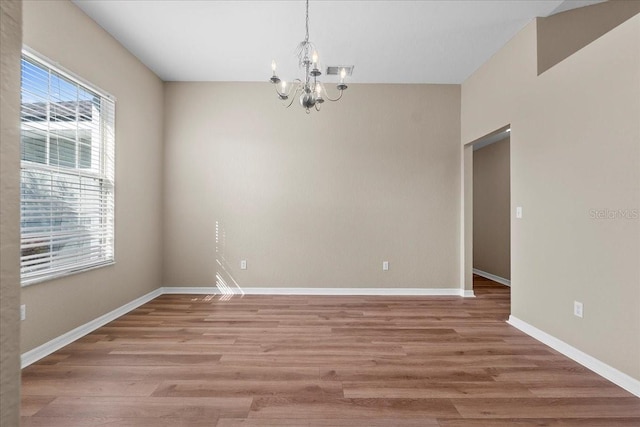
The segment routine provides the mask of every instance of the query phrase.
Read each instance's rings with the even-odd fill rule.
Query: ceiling
[[[333,65],[356,65],[350,83],[461,83],[535,17],[544,16],[603,0],[538,0],[348,1],[310,0],[310,39],[318,50],[322,67]],[[95,0],[72,0],[79,7],[165,81],[267,81],[271,74],[271,60],[276,60],[280,77],[290,80],[299,76],[295,48],[304,38],[304,1],[289,1]]]

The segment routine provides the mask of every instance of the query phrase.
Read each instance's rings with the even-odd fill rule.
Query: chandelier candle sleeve
[[[272,60],[271,69],[272,67],[272,77],[270,78],[270,82],[274,84],[276,84],[280,82],[280,79],[277,77],[276,72],[276,64],[275,60]]]
[[[340,92],[336,98],[331,98],[323,84],[318,78],[322,75],[318,65],[319,57],[314,45],[309,40],[309,0],[306,0],[305,27],[305,37],[303,41],[298,44],[297,53],[299,66],[303,73],[303,77],[292,80],[287,93],[287,85],[285,81],[280,79],[276,73],[276,63],[274,59],[272,62],[272,76],[269,81],[274,85],[278,99],[289,102],[284,103],[287,108],[291,106],[297,97],[301,105],[309,115],[311,109],[320,110],[320,104],[324,103],[325,99],[334,102],[341,99],[344,91],[348,88],[345,83],[346,69],[342,67],[340,73],[340,82],[335,88]],[[278,83],[281,83],[281,89],[278,88]],[[324,91],[325,97],[321,96]],[[352,66],[348,69],[352,70]]]

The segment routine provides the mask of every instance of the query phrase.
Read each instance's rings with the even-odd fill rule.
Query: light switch
[[[521,219],[523,215],[522,207],[516,207],[516,218]]]

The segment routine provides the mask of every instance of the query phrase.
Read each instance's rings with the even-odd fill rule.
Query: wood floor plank
[[[528,388],[521,384],[517,383],[475,382],[460,382],[448,381],[436,382],[429,380],[390,380],[388,381],[349,381],[343,382],[344,396],[348,398],[406,398],[413,399],[448,398],[470,398],[481,396],[486,398],[531,397],[536,397]]]
[[[362,355],[361,353],[357,355],[321,355],[311,354],[304,357],[297,355],[241,355],[235,354],[223,355],[219,362],[222,364],[245,364],[253,366],[260,366],[267,369],[270,367],[329,367],[337,365],[358,366],[375,364],[374,356]],[[400,356],[397,360],[401,360]]]
[[[252,398],[241,397],[207,398],[194,397],[190,398],[147,397],[137,398],[113,397],[58,397],[32,416],[37,417],[67,417],[71,414],[79,418],[88,418],[92,417],[105,418],[111,417],[128,418],[203,418],[216,419],[220,416],[235,417],[246,417],[252,402]]]
[[[31,416],[35,414],[54,400],[58,397],[54,395],[41,395],[39,396],[23,395],[21,401],[21,417],[27,417]]]
[[[422,418],[455,417],[460,415],[449,399],[351,399],[347,398],[339,399],[332,398],[322,399],[310,399],[303,397],[258,397],[254,399],[248,418],[281,418],[285,413],[289,419],[364,418],[387,418],[396,419],[411,418],[415,419]]]
[[[462,419],[439,419],[439,427],[637,427],[640,423],[640,418],[540,418],[516,419],[512,418],[508,419],[473,419],[466,418]]]
[[[388,418],[361,418],[339,419],[332,418],[318,419],[292,419],[288,418],[270,419],[234,419],[222,418],[218,420],[216,427],[439,427],[440,425],[437,419],[433,418],[408,419]]]
[[[539,383],[532,384],[528,383],[521,383],[530,390],[533,395],[546,398],[571,397],[632,397],[630,393],[608,382],[583,380],[579,382],[574,381],[569,385],[558,384],[554,385]]]
[[[216,426],[218,419],[210,417],[192,418],[194,417],[180,417],[162,418],[154,417],[146,418],[142,417],[128,418],[82,417],[22,417],[20,426],[23,427],[115,427],[211,427]]]
[[[433,381],[470,382],[470,381],[485,382],[493,382],[492,377],[482,368],[477,368],[471,367],[466,369],[452,368],[432,368],[426,367],[404,366],[400,363],[396,366],[349,367],[334,369],[320,369],[320,376],[323,380],[330,381],[379,381],[382,377],[384,381],[397,380],[409,380],[413,379]]]
[[[466,418],[557,418],[593,418],[605,417],[609,418],[636,417],[640,420],[640,399],[633,397],[592,397],[588,398],[500,398],[452,399],[453,403],[462,416]]]
[[[221,354],[212,354],[208,355],[198,354],[185,354],[175,355],[153,354],[149,355],[131,354],[111,354],[108,352],[103,354],[89,353],[75,353],[58,363],[59,366],[68,365],[78,366],[97,365],[103,366],[107,365],[116,366],[132,366],[136,365],[143,366],[180,365],[206,365],[218,362],[222,356]]]
[[[225,397],[233,396],[260,397],[264,396],[295,397],[315,398],[319,399],[330,398],[343,398],[342,382],[298,380],[282,381],[281,379],[268,381],[253,380],[227,380],[205,381],[200,380],[184,381],[167,381],[161,384],[153,394],[153,396],[175,397]]]
[[[619,427],[640,426],[640,399],[505,323],[510,313],[510,289],[474,275],[475,298],[443,297],[323,296],[276,296],[162,295],[28,367],[22,371],[22,425],[42,427],[132,426],[263,427],[520,427],[543,426]]]
[[[65,381],[64,387],[60,387],[60,380],[47,380],[39,379],[35,380],[27,378],[23,379],[21,389],[23,396],[40,396],[44,395],[67,396],[123,396],[132,397],[149,396],[160,386],[160,382],[136,381],[88,380],[84,378],[74,381]]]
[[[82,380],[114,380],[151,381],[176,380],[197,380],[208,381],[231,380],[254,380],[258,381],[275,380],[285,381],[298,380],[315,380],[319,378],[319,369],[315,367],[273,367],[266,369],[257,366],[229,364],[224,366],[217,364],[216,365],[198,366],[196,370],[191,365],[181,366],[100,366],[31,366],[23,371],[23,378],[36,381],[55,379],[61,387],[71,381]]]

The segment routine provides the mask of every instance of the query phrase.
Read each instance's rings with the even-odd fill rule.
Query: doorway
[[[511,141],[511,127],[508,125],[463,146],[463,185],[461,257],[462,293],[466,296],[474,296],[474,282],[478,283],[478,276],[510,287],[511,241],[510,147]]]

